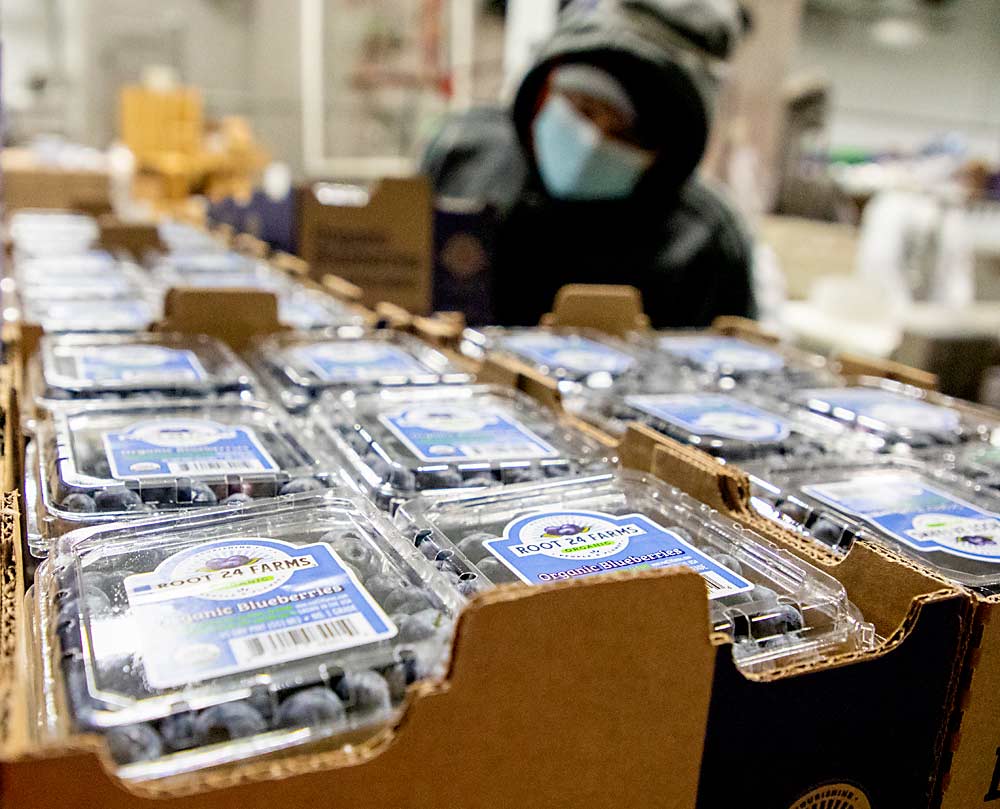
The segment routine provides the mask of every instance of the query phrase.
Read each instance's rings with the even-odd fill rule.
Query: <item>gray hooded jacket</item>
[[[428,149],[423,166],[440,196],[472,198],[491,204],[501,214],[494,257],[494,310],[499,324],[534,324],[547,311],[558,288],[570,282],[632,284],[641,290],[647,310],[655,326],[704,326],[720,314],[755,316],[751,277],[751,246],[739,219],[721,197],[692,175],[706,146],[717,82],[716,66],[729,55],[744,25],[734,0],[577,0],[562,13],[557,29],[522,82],[511,109],[479,108],[448,120]],[[640,138],[661,155],[630,196],[623,200],[586,202],[557,200],[546,193],[535,168],[530,129],[546,79],[555,64],[583,60],[611,72],[625,84],[639,111]]]

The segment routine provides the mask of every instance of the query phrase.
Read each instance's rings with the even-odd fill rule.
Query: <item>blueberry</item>
[[[800,638],[793,634],[779,634],[761,641],[760,646],[771,651],[780,650],[791,650],[798,646],[801,642]]]
[[[808,519],[809,515],[809,509],[804,505],[791,500],[786,500],[778,506],[777,511],[792,521],[800,525],[804,525]]]
[[[391,470],[388,481],[389,485],[396,489],[407,491],[412,491],[416,489],[416,477],[413,472],[406,468],[401,466],[394,466]]]
[[[463,482],[461,474],[457,469],[449,468],[441,470],[437,470],[421,473],[418,477],[418,487],[421,490],[432,489],[444,489],[459,488],[463,486]]]
[[[184,750],[195,746],[195,713],[186,712],[169,716],[160,721],[159,728],[160,734],[167,746],[173,750]]]
[[[378,603],[384,605],[391,595],[401,587],[400,583],[389,576],[381,575],[374,575],[364,580],[364,587]]]
[[[383,603],[383,607],[390,612],[396,612],[412,614],[432,606],[432,601],[427,591],[418,587],[408,586],[395,590],[387,596]]]
[[[206,745],[254,735],[267,730],[267,724],[259,711],[247,702],[241,701],[213,706],[202,711],[195,720],[193,734],[197,745]]]
[[[755,638],[764,638],[800,630],[803,625],[803,617],[797,608],[789,604],[776,604],[766,612],[754,616],[752,633]]]
[[[60,506],[63,510],[76,513],[91,513],[96,511],[97,506],[93,498],[86,494],[81,492],[75,492],[70,494],[61,502]]]
[[[277,711],[277,724],[282,727],[308,727],[326,723],[341,722],[345,717],[345,708],[340,698],[328,688],[321,686],[315,686],[295,693],[283,701]]]
[[[414,643],[430,639],[435,636],[443,620],[442,614],[435,609],[426,609],[413,614],[400,616],[397,626],[399,630],[398,639],[403,642]]]
[[[111,600],[108,594],[97,586],[85,585],[83,589],[82,600],[87,612],[91,615],[96,615],[111,609]]]
[[[149,724],[138,724],[114,728],[108,732],[106,737],[111,756],[117,763],[122,764],[140,761],[149,761],[160,757],[163,753],[163,743],[159,735]]]
[[[469,477],[464,480],[462,485],[466,487],[485,487],[494,486],[497,482],[489,473],[481,473]]]
[[[715,560],[721,565],[738,575],[742,573],[742,566],[738,560],[730,554],[722,553],[713,553],[713,555]]]
[[[400,654],[400,660],[393,664],[383,669],[381,673],[388,684],[391,700],[395,705],[402,701],[410,684],[426,677],[428,673],[418,657],[411,650],[403,650]]]
[[[843,527],[827,517],[819,517],[814,523],[809,530],[812,537],[830,547],[839,547],[841,543],[841,539],[844,532]]]
[[[354,568],[362,579],[379,574],[381,567],[381,559],[373,547],[354,531],[348,530],[335,530],[328,533],[320,540],[329,544],[332,550],[338,554],[343,560]]]
[[[145,504],[138,493],[127,488],[103,490],[97,493],[95,500],[96,506],[99,511],[131,512],[147,510]]]
[[[307,477],[293,479],[282,486],[279,492],[280,495],[289,495],[321,490],[325,488],[323,484],[314,478]]]
[[[767,604],[776,603],[779,595],[772,589],[762,585],[755,585],[754,589],[749,593],[753,602],[762,605]]]
[[[503,470],[503,476],[506,483],[511,484],[523,483],[532,481],[536,479],[536,472],[529,467],[516,467]]]
[[[734,607],[753,602],[752,591],[744,591],[719,598],[718,601],[722,604],[728,607]]]
[[[483,577],[497,584],[514,581],[517,579],[512,572],[502,563],[491,555],[477,562],[477,567]]]
[[[391,697],[389,685],[383,676],[374,670],[346,672],[336,686],[337,694],[352,713],[370,713],[388,710],[391,704]]]
[[[111,472],[110,465],[106,458],[102,457],[93,462],[89,469],[91,476],[103,479],[111,479]]]
[[[190,493],[190,503],[195,504],[208,506],[217,504],[218,499],[214,491],[207,485],[201,482],[196,482],[191,486]]]
[[[352,430],[346,437],[347,442],[355,452],[362,456],[364,456],[368,450],[370,445],[361,433]]]
[[[563,462],[561,463],[547,464],[543,466],[543,471],[546,477],[553,478],[567,476],[571,470],[568,462]]]
[[[460,540],[456,547],[462,553],[473,563],[477,563],[482,559],[491,556],[490,552],[483,543],[488,540],[495,539],[495,535],[485,532],[476,532],[467,535]]]
[[[237,492],[228,496],[222,501],[222,505],[232,506],[245,504],[253,502],[253,498],[249,495],[241,492]]]

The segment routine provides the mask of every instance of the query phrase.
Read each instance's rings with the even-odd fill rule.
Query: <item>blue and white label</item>
[[[638,394],[624,397],[626,404],[646,414],[678,426],[696,435],[708,435],[754,443],[779,441],[787,438],[790,433],[788,422],[775,415],[723,394]]]
[[[336,384],[346,384],[360,382],[372,382],[389,377],[405,377],[430,373],[428,369],[408,352],[397,346],[377,341],[348,341],[344,340],[306,345],[294,349],[290,354],[293,361],[310,370],[316,377],[324,382]]]
[[[280,469],[253,431],[245,427],[233,427],[207,420],[165,419],[137,423],[125,431],[104,433],[103,439],[112,477],[117,480],[163,478],[182,476],[218,474],[252,474],[274,472]]]
[[[77,378],[93,382],[166,383],[203,381],[207,375],[195,352],[151,345],[133,344],[116,346],[90,346],[72,350]]]
[[[688,566],[704,578],[711,600],[751,590],[754,585],[685,541],[682,537],[640,514],[617,516],[601,512],[579,511],[549,511],[533,513],[511,522],[505,527],[503,537],[484,543],[489,550],[522,581],[529,584],[539,584],[572,579],[624,570]]]
[[[424,461],[437,462],[526,460],[555,457],[559,455],[556,449],[515,419],[498,409],[486,406],[437,404],[411,406],[380,415],[379,419],[415,456]]]
[[[746,341],[728,337],[708,335],[696,335],[694,336],[662,336],[658,342],[659,347],[670,354],[680,357],[702,368],[737,373],[773,373],[782,370],[786,362],[780,353]]]
[[[802,395],[809,404],[810,408],[844,420],[856,420],[860,425],[878,429],[899,429],[915,431],[951,431],[960,427],[960,415],[952,409],[882,390],[861,388],[803,390]]]
[[[539,333],[515,335],[506,338],[501,342],[502,347],[541,366],[564,369],[577,374],[588,374],[602,372],[617,375],[629,369],[636,361],[634,357],[601,342],[577,335],[566,335]]]
[[[1000,520],[996,513],[984,510],[924,482],[917,475],[888,472],[880,475],[867,475],[854,479],[801,487],[805,493],[867,523],[877,530],[886,533],[905,545],[921,552],[937,551],[960,557],[991,563],[1000,563]]]
[[[398,630],[346,564],[325,544],[296,545],[264,537],[235,537],[191,547],[171,556],[151,571],[126,577],[125,584],[136,641],[140,644],[145,674],[152,688],[172,688],[204,680],[360,646],[393,637]]]

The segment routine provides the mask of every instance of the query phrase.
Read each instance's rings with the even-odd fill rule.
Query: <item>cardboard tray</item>
[[[779,526],[757,516],[749,507],[749,482],[742,472],[640,425],[632,425],[619,451],[623,464],[651,472],[829,572],[846,586],[849,597],[876,627],[880,641],[873,650],[844,655],[819,665],[805,665],[749,680],[734,665],[731,657],[718,648],[698,802],[699,809],[729,806],[737,797],[734,785],[761,784],[760,805],[780,807],[901,807],[928,807],[934,801],[948,749],[949,720],[960,690],[961,674],[973,624],[973,603],[968,594],[892,552],[857,543],[842,560],[820,551]]]
[[[612,783],[616,800],[635,806],[647,805],[651,794],[663,808],[693,807],[716,651],[707,632],[708,614],[702,579],[688,570],[596,578],[536,588],[499,588],[476,599],[460,616],[451,667],[445,680],[413,686],[401,721],[351,749],[297,749],[271,759],[144,784],[124,784],[112,774],[100,738],[81,736],[59,747],[38,748],[31,740],[26,677],[14,670],[17,648],[28,642],[22,616],[23,582],[17,574],[16,495],[5,496],[0,547],[5,562],[0,663],[6,689],[0,693],[0,805],[32,809],[51,807],[54,794],[65,809],[135,809],[139,807],[302,809],[318,805],[381,809],[460,807],[604,807]],[[664,665],[667,659],[684,659],[684,667]]]

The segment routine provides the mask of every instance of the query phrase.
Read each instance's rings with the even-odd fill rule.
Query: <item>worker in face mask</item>
[[[576,0],[562,12],[557,28],[520,84],[511,108],[478,108],[449,119],[428,149],[423,166],[439,196],[473,199],[489,204],[499,215],[493,258],[495,321],[509,325],[534,325],[550,307],[557,290],[566,283],[620,283],[639,287],[653,324],[662,327],[707,326],[718,314],[756,316],[751,275],[752,248],[741,221],[720,193],[693,175],[706,147],[720,69],[746,28],[746,18],[735,0]]]

